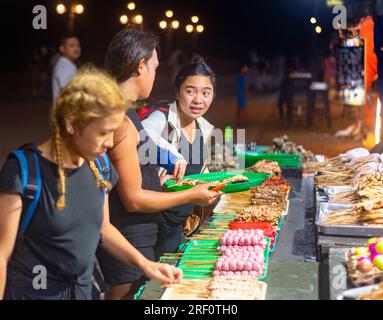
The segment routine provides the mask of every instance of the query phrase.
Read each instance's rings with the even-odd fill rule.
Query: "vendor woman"
[[[213,126],[203,117],[210,108],[215,94],[216,84],[215,74],[202,58],[197,58],[194,62],[183,67],[176,76],[174,85],[176,100],[163,106],[153,107],[151,112],[142,122],[143,126],[155,143],[165,149],[169,150],[187,162],[185,175],[198,174],[207,171],[207,160],[208,144],[213,131]],[[183,226],[187,218],[193,213],[194,204],[185,204],[166,210],[160,217],[158,241],[156,247],[156,256],[160,257],[164,252],[175,252],[183,239]],[[166,170],[161,169],[159,174],[163,175],[167,174]]]

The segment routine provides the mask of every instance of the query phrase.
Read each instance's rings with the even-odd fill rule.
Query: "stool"
[[[323,82],[312,82],[309,89],[308,99],[307,112],[307,128],[310,128],[312,126],[312,122],[315,111],[316,97],[319,95],[321,98],[324,106],[323,111],[326,119],[327,127],[330,128],[331,126],[331,116],[329,99],[328,94],[328,85]]]

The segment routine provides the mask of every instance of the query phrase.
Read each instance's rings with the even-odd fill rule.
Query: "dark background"
[[[184,32],[184,27],[192,15],[199,15],[201,23],[205,25],[205,32],[200,36],[198,45],[200,53],[213,59],[242,59],[251,48],[255,48],[264,55],[271,55],[277,52],[307,56],[313,51],[325,46],[332,30],[331,22],[333,15],[325,0],[239,0],[235,1],[223,0],[194,0],[190,1],[178,0],[140,0],[136,1],[138,11],[143,14],[145,27],[159,33],[158,23],[164,16],[165,9],[171,8],[175,11],[175,16],[181,23],[181,28],[175,32],[173,40],[173,49],[180,47],[187,51],[191,51],[191,35]],[[2,34],[2,53],[3,57],[0,61],[0,69],[9,71],[23,69],[28,62],[32,49],[44,45],[58,45],[60,39],[66,32],[66,15],[60,16],[55,11],[55,7],[59,1],[37,0],[1,0],[2,16],[0,20],[0,27]],[[86,10],[76,21],[76,34],[80,37],[83,49],[82,60],[102,64],[104,52],[113,35],[122,28],[117,18],[128,11],[125,6],[128,1],[116,0],[81,0]],[[32,7],[39,4],[46,6],[48,13],[48,30],[33,30],[32,25]],[[324,32],[318,36],[309,20],[311,16],[316,16]]]

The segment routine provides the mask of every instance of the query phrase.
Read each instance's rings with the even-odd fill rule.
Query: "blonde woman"
[[[182,279],[182,272],[175,267],[150,261],[140,254],[120,233],[109,221],[108,194],[99,191],[108,191],[117,183],[118,175],[111,165],[109,175],[110,181],[105,180],[96,165],[95,160],[113,146],[113,134],[122,123],[128,104],[116,83],[106,74],[93,68],[89,68],[80,72],[63,90],[52,110],[51,121],[53,136],[46,142],[37,146],[31,146],[23,151],[37,156],[41,172],[42,186],[38,204],[32,219],[25,230],[21,230],[20,226],[28,199],[23,194],[20,168],[17,160],[10,155],[0,173],[0,298],[13,299],[91,299],[91,281],[95,252],[98,245],[121,262],[139,268],[149,277],[167,284]]]

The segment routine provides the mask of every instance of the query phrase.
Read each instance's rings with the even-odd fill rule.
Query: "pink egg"
[[[226,271],[222,271],[221,270],[220,275],[226,276],[227,274],[227,272]]]
[[[220,271],[218,270],[217,270],[213,272],[213,276],[219,276],[220,275]]]
[[[222,270],[222,259],[218,259],[216,265],[216,269],[218,270]]]
[[[241,275],[241,271],[237,271],[236,270],[235,275]]]
[[[249,261],[247,261],[245,265],[245,270],[251,271],[253,267],[253,264]]]
[[[250,273],[247,271],[242,271],[242,273],[240,274],[244,275],[248,275]]]
[[[226,275],[231,276],[235,275],[234,274],[234,272],[230,271],[228,271]]]
[[[233,237],[232,236],[228,236],[226,242],[226,244],[227,246],[231,246],[233,243]]]
[[[240,237],[239,240],[238,244],[241,246],[245,245],[244,244],[244,237]]]

